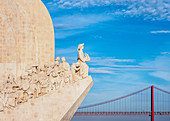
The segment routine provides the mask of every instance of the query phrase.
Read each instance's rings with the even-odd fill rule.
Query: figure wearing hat
[[[80,63],[80,75],[83,79],[87,77],[88,76],[88,72],[89,68],[87,64],[85,62],[91,61],[90,60],[90,59],[89,55],[85,53],[85,57],[83,52],[84,46],[84,42],[83,44],[79,44],[77,51],[78,51],[78,60],[77,58],[79,65]]]
[[[90,58],[88,54],[86,52],[85,54],[85,58],[84,55],[83,51],[84,47],[84,42],[83,44],[79,44],[77,51],[78,51],[78,60],[77,58],[78,62],[83,62],[84,63],[90,61]]]

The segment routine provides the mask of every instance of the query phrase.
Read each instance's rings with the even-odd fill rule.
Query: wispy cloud
[[[52,2],[48,2],[47,5],[52,5],[54,3]]]
[[[140,81],[142,80],[141,75],[136,74],[131,72],[125,72],[127,73],[114,74],[110,75],[112,74],[101,76],[97,76],[93,78],[94,80],[95,85],[91,92],[88,94],[87,98],[86,98],[84,103],[89,104],[95,103],[98,102],[105,101],[110,99],[114,99],[119,97],[124,96],[131,93],[136,91],[145,87],[148,87],[148,83]],[[121,91],[120,89],[121,87]],[[120,91],[117,91],[118,90]]]
[[[129,66],[129,67],[125,65],[120,66],[122,65],[115,65],[120,68],[112,68],[112,66],[108,67],[96,67],[96,69],[102,70],[115,71],[150,71],[163,70],[159,68],[149,67],[141,66],[136,68],[134,65],[134,67],[132,66],[133,67]]]
[[[156,34],[163,33],[165,34],[170,33],[170,30],[162,30],[158,31],[151,31],[152,34]]]
[[[93,35],[92,37],[96,39],[102,39],[103,37],[99,35]]]
[[[89,72],[95,74],[117,74],[115,72],[107,70],[107,69],[94,68],[90,68]]]
[[[62,30],[74,28],[74,26],[70,24],[59,23],[55,23],[57,24],[54,24],[54,28],[57,30]]]
[[[87,15],[79,14],[76,14],[72,15],[67,15],[59,17],[53,18],[54,24],[55,33],[55,37],[58,39],[62,39],[76,34],[83,33],[85,28],[91,25],[106,21],[113,19],[112,17],[104,14],[85,14]]]
[[[151,76],[154,76],[165,80],[170,81],[170,77],[169,74],[170,76],[170,71],[165,72],[167,71],[157,71],[149,73]]]
[[[112,0],[73,0],[69,1],[65,0],[61,0],[58,2],[57,3],[60,8],[65,8],[69,9],[75,7],[84,8],[92,6],[95,6],[108,5],[112,3]]]
[[[62,39],[72,36],[83,33],[85,31],[82,31],[78,30],[80,31],[74,30],[70,31],[55,31],[55,38],[58,39]]]
[[[91,60],[90,64],[93,65],[108,65],[109,64],[114,65],[114,63],[118,63],[119,61],[119,63],[124,62],[135,62],[135,60],[133,59],[117,59],[113,57],[92,57]]]
[[[77,47],[76,47],[72,46],[74,47],[62,48],[55,48],[55,57],[61,57],[59,58],[64,57],[65,57],[67,62],[69,62],[71,64],[77,61]]]
[[[91,7],[110,6],[114,6],[116,5],[120,6],[124,6],[123,9],[119,9],[115,10],[114,7],[111,9],[113,9],[112,13],[114,14],[121,15],[138,16],[142,16],[146,19],[157,20],[166,20],[170,21],[170,9],[169,0],[69,0],[71,1],[65,0],[53,0],[53,5],[57,6],[59,8],[64,9],[81,8],[79,9]],[[51,5],[51,1],[50,3],[50,7]]]
[[[140,63],[134,64],[135,60],[131,59],[117,59],[110,57],[106,58],[98,57],[92,57],[90,62],[89,63],[90,66],[92,67],[90,71],[92,73],[97,73],[114,74],[119,74],[123,72],[123,73],[127,71],[137,71],[139,72],[144,71],[148,72],[149,70],[149,75],[155,76],[154,75],[154,73],[150,74],[151,70],[153,72],[161,71],[162,72],[169,72],[170,74],[170,68],[169,64],[170,62],[170,58],[166,56],[158,56],[156,59],[151,61],[152,60],[142,62]]]
[[[67,15],[59,17],[53,18],[54,24],[54,26],[56,30],[61,29],[78,29],[86,27],[92,24],[95,24],[100,22],[107,21],[113,19],[112,17],[104,14],[85,14],[87,15],[79,14],[76,14],[72,15]]]
[[[140,64],[140,65],[145,66],[146,66],[149,67],[147,66],[154,67],[162,69],[166,69],[164,70],[169,69],[170,69],[170,63],[169,65],[170,61],[170,55],[159,55],[161,56],[157,56],[154,60],[147,60],[141,63]]]
[[[153,72],[149,72],[149,75],[160,78],[167,81],[170,81],[170,75],[169,77],[170,73],[170,55],[164,55],[156,57],[154,60],[147,61],[140,64],[146,66],[150,66],[160,69],[158,70],[153,70]]]
[[[170,54],[170,52],[161,52],[161,54],[165,55],[166,54]]]

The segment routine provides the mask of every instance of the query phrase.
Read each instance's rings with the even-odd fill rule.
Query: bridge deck
[[[104,111],[106,112],[76,112],[74,116],[91,116],[104,115],[102,116],[107,115],[151,115],[151,111],[145,112],[110,112]],[[157,112],[154,112],[154,115],[170,115],[170,111],[165,111],[159,112],[161,111]]]

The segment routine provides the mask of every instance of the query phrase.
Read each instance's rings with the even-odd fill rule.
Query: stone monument
[[[89,66],[85,63],[91,60],[90,59],[89,55],[83,53],[84,44],[80,44],[78,47],[78,55],[77,62],[70,66],[65,57],[62,57],[60,63],[60,57],[57,57],[54,62],[54,33],[53,26],[50,15],[41,0],[0,0],[0,69],[0,120],[3,121],[69,121],[72,117],[92,86],[93,82],[92,78],[88,74]]]
[[[7,78],[7,74],[11,74],[17,76],[19,76],[22,71],[25,70],[26,65],[31,64],[37,62],[42,66],[45,62],[51,63],[54,59],[54,33],[53,24],[50,16],[48,12],[48,11],[44,5],[41,0],[0,0],[0,56],[0,66],[1,70],[0,71],[0,80]]]

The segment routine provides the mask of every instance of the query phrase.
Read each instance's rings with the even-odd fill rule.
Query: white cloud
[[[56,23],[55,25],[54,23],[54,27],[56,30],[60,30],[69,29],[73,27],[71,24],[66,24],[60,23]]]
[[[90,68],[89,71],[89,72],[95,74],[93,73],[98,74],[117,74],[115,72],[107,70],[107,69],[94,68]]]
[[[158,31],[151,31],[152,34],[156,34],[163,33],[170,33],[170,31],[168,30],[162,30]]]
[[[92,57],[90,63],[92,65],[114,65],[114,63],[121,62],[135,62],[135,60],[133,59],[118,59],[111,57]]]
[[[170,54],[170,52],[161,52],[161,54],[165,55],[166,54]]]
[[[156,68],[160,70],[154,70],[154,71],[149,73],[149,75],[163,79],[167,81],[170,81],[170,75],[169,77],[170,73],[170,56],[168,55],[161,55],[163,56],[159,56],[154,59],[155,60],[146,61],[142,63],[141,64],[141,65],[146,66],[151,66]]]
[[[92,38],[98,39],[102,39],[103,37],[99,35],[95,35],[91,37],[94,37]]]
[[[138,71],[136,70],[143,71],[151,71],[160,70],[162,69],[151,67],[153,68],[149,67],[142,66],[138,67],[133,66],[119,65],[115,65],[115,67],[120,67],[118,68],[112,68],[112,66],[108,67],[97,67],[97,69],[102,69],[100,70],[104,69],[110,71]]]
[[[157,71],[155,72],[148,73],[152,76],[154,76],[165,80],[170,81],[170,71],[165,72],[167,71]]]
[[[160,66],[156,66],[155,67],[154,62],[146,62],[140,63],[136,65],[132,65],[136,61],[133,59],[116,59],[112,57],[106,57],[108,58],[100,57],[91,57],[91,61],[87,64],[90,66],[90,71],[88,72],[95,74],[108,74],[117,75],[128,74],[123,76],[124,77],[128,77],[132,79],[133,76],[135,77],[133,79],[140,80],[136,78],[136,74],[130,74],[131,73],[145,71],[143,72],[154,71],[152,72],[159,71],[170,71],[170,68],[165,67],[161,65]],[[127,80],[121,76],[119,76],[119,78],[117,77],[118,80]],[[158,65],[157,62],[156,65]],[[151,63],[153,64],[150,64]],[[130,73],[129,72],[130,70]]]
[[[116,59],[112,57],[106,57],[108,58],[100,57],[91,57],[91,61],[88,64],[93,67],[91,70],[92,73],[99,73],[116,74],[121,72],[119,71],[168,71],[170,70],[167,66],[161,65],[159,66],[160,62],[159,64],[155,62],[151,61],[149,61],[141,63],[135,65],[131,65],[134,64],[135,60],[133,59]],[[158,66],[155,66],[156,65]]]
[[[85,32],[83,31],[56,31],[55,34],[55,38],[58,39],[62,39],[75,35]]]
[[[170,61],[170,57],[168,56],[159,56],[152,60],[145,61],[136,65],[129,65],[129,63],[134,64],[135,60],[131,59],[117,59],[109,57],[104,59],[100,57],[91,57],[91,61],[89,63],[90,67],[91,65],[92,67],[90,70],[91,73],[96,73],[111,74],[118,75],[123,73],[127,73],[127,71],[131,71],[133,73],[135,71],[139,72],[144,71],[146,71],[149,75],[161,78],[169,81],[169,79],[168,72],[170,75],[170,64],[169,66]],[[129,74],[128,72],[128,76],[129,78]],[[158,74],[159,72],[159,76]],[[120,80],[119,78],[118,80]],[[135,77],[135,74],[134,75]]]
[[[55,38],[57,39],[61,39],[78,34],[85,32],[81,29],[83,29],[91,25],[106,21],[113,19],[112,17],[107,15],[101,14],[88,14],[84,15],[80,14],[75,14],[73,15],[67,15],[59,17],[53,18],[54,25],[55,31]]]
[[[47,5],[52,5],[54,3],[52,2],[48,2]]]
[[[100,22],[107,21],[113,19],[112,17],[104,14],[85,14],[87,15],[79,14],[76,14],[72,15],[67,15],[59,17],[54,18],[53,20],[55,24],[54,25],[54,26],[56,30],[61,29],[78,29],[86,27],[92,24],[95,24]]]
[[[170,69],[170,56],[168,55],[164,55],[162,56],[158,56],[153,60],[147,60],[141,63],[140,64],[140,65],[149,67],[153,67],[158,68],[163,70],[167,70],[166,71]]]
[[[85,105],[90,104],[98,102],[100,102],[112,99],[118,98],[139,90],[149,86],[148,83],[141,82],[140,80],[142,80],[141,76],[138,75],[134,73],[120,73],[122,74],[112,75],[107,75],[99,77],[98,76],[93,78],[94,80],[95,85],[89,93],[87,97],[82,105],[87,104]],[[122,88],[122,90],[119,89]]]
[[[77,55],[77,47],[69,47],[67,48],[55,48],[55,56],[58,57],[66,57],[67,61],[70,63],[77,61],[76,57]]]
[[[137,16],[142,16],[145,18],[143,19],[160,20],[166,20],[170,21],[170,5],[169,0],[69,0],[71,1],[65,0],[60,0],[58,1],[54,0],[53,3],[56,4],[57,4],[58,8],[66,9],[77,8],[86,8],[95,6],[99,7],[102,6],[106,6],[119,5],[124,6],[123,9],[117,9],[112,11],[112,14],[120,15]],[[114,9],[114,8],[115,7],[111,8]]]

